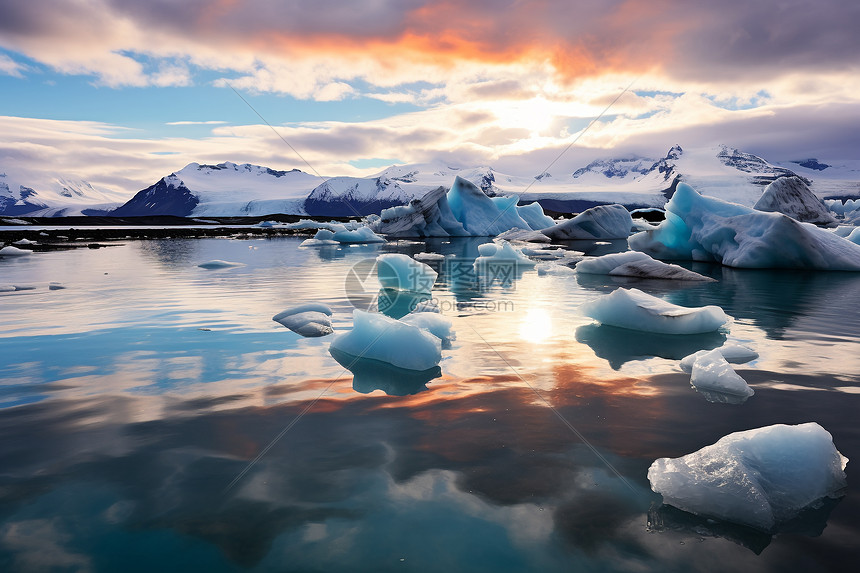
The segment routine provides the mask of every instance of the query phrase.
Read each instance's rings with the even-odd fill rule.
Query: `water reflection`
[[[710,390],[703,389],[694,387],[697,393],[703,396],[708,402],[735,405],[744,404],[750,396],[733,394]]]
[[[417,308],[420,303],[426,302],[432,300],[432,295],[427,293],[420,293],[389,288],[383,288],[379,290],[376,298],[378,311],[392,318],[399,319],[405,316]]]
[[[349,328],[352,305],[343,280],[355,263],[392,250],[441,252],[473,260],[485,239],[297,250],[298,239],[251,241],[209,239],[151,247],[133,242],[116,248],[33,255],[29,261],[3,266],[4,282],[43,285],[0,304],[0,518],[0,569],[47,567],[126,571],[130,560],[141,570],[274,570],[553,571],[586,570],[702,571],[724,563],[743,571],[843,570],[859,559],[860,501],[848,496],[818,524],[829,523],[821,536],[777,535],[760,555],[735,544],[726,534],[682,547],[669,524],[660,535],[646,531],[648,506],[661,500],[650,491],[645,473],[654,458],[683,456],[735,431],[772,424],[819,421],[846,457],[859,458],[858,410],[856,278],[831,273],[802,283],[811,293],[789,288],[789,299],[781,301],[781,273],[719,275],[731,288],[651,284],[648,291],[686,305],[718,304],[738,318],[732,329],[763,355],[754,369],[738,371],[756,390],[756,398],[737,408],[719,407],[691,391],[688,374],[636,375],[611,371],[647,355],[677,359],[695,350],[719,346],[725,337],[661,340],[658,336],[590,325],[575,310],[594,291],[565,278],[525,273],[508,288],[479,289],[442,273],[433,298],[512,303],[501,312],[456,312],[458,343],[446,357],[445,376],[413,380],[375,365],[355,369],[352,383],[329,353],[327,341],[300,338],[270,321],[283,308],[314,301],[331,304],[335,330]],[[215,275],[189,264],[215,258],[242,261],[246,267]],[[548,408],[547,402],[618,471],[630,488]],[[796,362],[790,368],[774,357],[779,351]],[[47,291],[49,281],[61,281],[68,290]]]
[[[381,361],[355,356],[330,347],[329,352],[336,361],[353,374],[353,388],[357,393],[368,394],[376,390],[381,390],[389,396],[401,396],[412,395],[427,390],[426,384],[430,381],[441,376],[441,368],[437,366],[423,371],[408,370]]]
[[[818,537],[822,535],[832,512],[842,499],[825,498],[819,502],[818,506],[807,508],[791,520],[779,523],[770,533],[753,528],[720,520],[696,515],[665,504],[653,504],[647,515],[647,531],[658,533],[672,532],[699,537],[711,537],[724,538],[750,550],[757,555],[762,553],[770,544],[776,534],[791,534],[809,537]]]
[[[576,328],[575,337],[578,342],[586,344],[594,351],[595,355],[608,361],[613,370],[619,370],[626,362],[656,357],[678,360],[700,350],[711,350],[724,344],[727,336],[721,332],[714,332],[695,335],[671,335],[643,332],[599,324],[590,324]]]

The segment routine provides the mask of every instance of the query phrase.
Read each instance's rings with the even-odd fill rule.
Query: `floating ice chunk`
[[[782,213],[796,220],[821,225],[834,225],[836,220],[822,201],[814,195],[807,185],[800,177],[794,176],[777,178],[765,188],[764,192],[754,206],[756,210]]]
[[[501,198],[495,201],[486,195],[474,184],[458,176],[447,195],[447,202],[455,219],[460,222],[468,234],[472,236],[494,236],[509,229],[516,227],[523,229],[530,228],[528,224],[518,213],[515,205],[518,200],[516,196]]]
[[[782,523],[791,519],[804,509],[827,497],[838,498],[847,484],[844,470],[848,461],[836,448],[829,433],[815,422],[791,426],[781,424],[729,434],[712,445],[680,458],[659,458],[649,467],[648,477],[653,491],[662,494],[665,503],[695,514],[746,525],[766,531],[772,531]]]
[[[541,205],[536,201],[526,205],[517,206],[517,211],[521,218],[525,220],[531,229],[538,230],[546,228],[555,225],[555,221],[545,214]]]
[[[236,267],[245,266],[243,263],[226,261],[222,260],[210,260],[212,261],[205,262],[198,265],[198,267],[210,270],[228,268]]]
[[[356,309],[353,313],[353,328],[348,332],[337,334],[330,344],[332,349],[352,356],[376,360],[409,370],[427,370],[437,365],[441,359],[441,340],[426,330],[380,314],[367,312]]]
[[[701,353],[693,364],[690,384],[698,390],[721,393],[745,399],[753,395],[754,391],[733,369],[718,349]]]
[[[403,254],[387,253],[377,256],[377,276],[382,288],[386,288],[409,291],[419,293],[430,293],[437,277],[437,273],[428,265]]]
[[[620,253],[609,254],[584,260],[578,263],[576,269],[578,273],[597,274],[670,280],[677,280],[714,282],[716,280],[676,265],[664,263],[656,260],[644,253],[636,251],[629,251]]]
[[[20,249],[16,247],[12,246],[4,246],[0,251],[0,257],[13,257],[26,256],[31,254],[31,250]]]
[[[316,233],[313,238],[304,240],[299,246],[304,247],[328,246],[335,245],[339,245],[340,243],[333,239],[335,232],[327,228],[320,228]]]
[[[15,245],[33,245],[37,243],[35,242],[25,238],[13,242],[12,244]]]
[[[539,231],[516,228],[512,228],[498,235],[496,238],[501,240],[512,241],[537,242],[543,242],[547,243],[551,242],[551,239]]]
[[[755,360],[760,355],[753,350],[743,345],[730,343],[715,349],[730,363],[741,364]],[[700,357],[708,352],[707,350],[702,350],[687,356],[682,359],[680,363],[681,370],[687,373],[691,373],[695,362]]]
[[[603,324],[634,330],[667,334],[696,334],[715,331],[728,322],[728,317],[719,306],[710,306],[691,308],[675,305],[636,289],[619,288],[613,292],[586,303],[579,308],[585,316],[590,317]]]
[[[376,234],[368,227],[349,228],[355,225],[331,225],[330,231],[334,233],[330,236],[319,237],[320,233],[326,231],[324,228],[318,231],[314,238],[319,239],[328,239],[336,241],[339,243],[382,243],[386,242],[384,238]]]
[[[300,335],[307,337],[315,337],[324,336],[332,333],[331,318],[332,312],[330,307],[321,303],[310,303],[290,308],[275,315],[272,319]]]
[[[509,243],[503,240],[496,242],[486,243],[478,246],[479,256],[473,264],[476,269],[492,264],[511,264],[517,266],[533,267],[535,263],[522,253],[518,248],[514,247]]]
[[[64,285],[58,282],[51,282],[49,285],[49,290],[61,290],[66,288]]]
[[[656,229],[636,234],[627,239],[631,249],[645,252],[658,259],[716,261],[728,266],[747,268],[791,268],[860,271],[860,246],[809,223],[801,223],[785,215],[758,211],[710,197],[703,197],[686,184],[680,183],[667,206],[666,219]]]
[[[633,224],[632,218],[626,208],[621,205],[614,204],[593,207],[571,219],[540,231],[553,240],[573,240],[582,239],[586,240],[619,239],[629,237]]]
[[[456,339],[456,335],[452,329],[452,321],[443,315],[430,312],[409,313],[399,320],[404,323],[419,327],[429,332],[441,340],[442,348],[450,348],[452,341]]]
[[[417,260],[445,260],[445,255],[437,253],[425,252],[421,252],[413,255],[413,258]]]

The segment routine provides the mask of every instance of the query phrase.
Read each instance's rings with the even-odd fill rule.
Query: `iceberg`
[[[536,263],[531,260],[518,249],[506,241],[501,241],[482,244],[478,246],[479,257],[474,261],[473,265],[476,270],[486,267],[493,264],[505,264],[517,266],[533,267]]]
[[[526,221],[531,229],[538,230],[553,226],[557,223],[550,217],[545,214],[541,205],[537,201],[524,205],[515,207],[520,217]]]
[[[403,254],[393,253],[388,253],[377,256],[377,275],[382,289],[393,289],[421,293],[430,293],[437,278],[437,272],[428,265]]]
[[[331,322],[332,309],[321,303],[309,303],[288,309],[277,314],[272,319],[300,335],[306,337],[320,337],[333,333]]]
[[[451,320],[439,314],[432,312],[414,312],[399,319],[404,323],[421,328],[429,332],[434,336],[440,339],[443,349],[447,349],[451,347],[452,341],[456,339],[456,335],[452,329],[452,324]]]
[[[840,225],[835,228],[831,229],[832,232],[837,235],[844,238],[848,237],[856,228],[854,225]]]
[[[477,186],[461,177],[457,176],[453,185],[447,195],[447,202],[455,219],[460,222],[470,236],[494,236],[507,230],[516,227],[523,229],[531,228],[527,222],[520,216],[516,207],[518,196],[513,196],[493,199],[484,194]]]
[[[498,235],[496,238],[501,240],[512,241],[535,242],[542,242],[547,243],[551,242],[551,239],[539,231],[516,228],[513,228]]]
[[[698,308],[691,308],[675,305],[634,288],[629,289],[619,288],[611,293],[581,305],[580,312],[602,324],[640,331],[664,334],[699,334],[718,330],[727,323],[728,317],[720,307],[710,305]]]
[[[586,210],[572,219],[558,223],[550,227],[540,231],[552,240],[597,240],[620,239],[629,237],[633,226],[633,221],[627,209],[621,205],[614,204],[612,205],[600,205]]]
[[[717,282],[713,279],[676,265],[664,263],[654,259],[645,253],[634,251],[626,251],[628,252],[609,254],[580,261],[575,268],[578,273],[597,274],[643,278],[677,280],[711,282]]]
[[[220,260],[210,260],[212,261],[205,262],[198,265],[198,267],[209,270],[229,268],[245,266],[243,263]]]
[[[693,364],[690,384],[698,391],[702,392],[712,401],[730,401],[734,403],[740,403],[755,394],[753,389],[733,369],[718,349],[701,353]],[[728,395],[729,399],[725,400],[712,396],[708,397],[708,393],[716,393],[722,395]],[[732,401],[731,398],[738,398]]]
[[[798,221],[811,223],[819,225],[835,225],[836,221],[834,216],[821,200],[814,195],[804,180],[797,176],[788,176],[779,178],[770,183],[754,206],[756,210],[782,213]]]
[[[382,243],[386,242],[384,238],[374,233],[370,228],[365,226],[356,228],[350,228],[346,225],[333,225],[329,228],[333,233],[330,239],[342,243]],[[316,233],[317,235],[326,230],[322,229]]]
[[[853,243],[831,232],[808,223],[802,223],[780,213],[766,213],[710,197],[703,197],[687,184],[680,183],[666,207],[666,219],[656,229],[635,234],[627,240],[630,248],[663,260],[715,261],[727,266],[746,268],[795,268],[804,269],[860,271],[860,246]]]
[[[353,313],[353,328],[349,331],[335,335],[331,343],[331,349],[356,358],[378,360],[406,370],[425,371],[437,366],[441,359],[441,339],[424,329],[381,314],[368,312],[356,309]]]
[[[494,236],[509,229],[516,228],[535,231],[553,225],[554,221],[545,215],[541,206],[537,203],[517,207],[517,195],[490,198],[474,184],[458,176],[450,190],[441,186],[426,193],[423,197],[411,200],[408,205],[401,205],[383,209],[378,218],[369,219],[371,230],[390,237]]]
[[[730,343],[716,349],[723,357],[729,363],[741,364],[749,362],[758,358],[759,354],[753,350],[745,346],[738,344]],[[696,360],[709,351],[703,350],[684,357],[680,363],[681,370],[687,373],[691,373]]]
[[[22,249],[12,246],[4,246],[0,251],[0,257],[13,257],[26,256],[31,254],[31,250]]]
[[[828,208],[832,212],[843,217],[848,218],[860,211],[860,199],[849,199],[844,202],[841,200],[836,199],[834,200],[825,200],[824,203]]]
[[[848,234],[845,238],[852,243],[860,245],[860,227],[856,227],[850,234]]]
[[[414,260],[423,260],[440,261],[445,259],[445,255],[439,253],[425,252],[420,252],[413,255]]]
[[[382,243],[386,242],[384,238],[376,234],[368,226],[358,226],[347,224],[326,224],[326,228],[320,228],[312,238],[304,241],[299,245],[304,247],[349,244]]]
[[[769,532],[826,498],[838,498],[847,484],[844,470],[848,461],[836,448],[829,433],[816,422],[795,425],[780,424],[729,434],[713,444],[681,458],[658,458],[647,471],[652,490],[662,495],[665,503],[691,513],[745,525]]]
[[[374,232],[394,237],[433,237],[466,236],[470,234],[455,217],[448,202],[447,190],[440,186],[419,199],[413,199],[408,205],[391,207],[382,210],[378,219],[374,219],[370,226]]]

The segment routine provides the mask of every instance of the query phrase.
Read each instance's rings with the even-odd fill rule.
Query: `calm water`
[[[0,570],[51,571],[725,571],[841,570],[860,557],[860,509],[853,467],[860,458],[860,347],[860,274],[740,271],[711,266],[690,267],[720,280],[702,285],[526,273],[502,285],[476,287],[473,278],[446,265],[433,294],[458,333],[452,348],[443,351],[440,376],[427,380],[361,363],[354,378],[328,352],[330,338],[303,339],[270,319],[294,304],[321,300],[333,307],[336,331],[350,328],[353,303],[372,305],[378,292],[372,277],[358,292],[350,278],[378,253],[436,251],[469,261],[482,239],[315,249],[298,249],[299,238],[248,241],[225,239],[142,241],[101,249],[43,253],[20,259],[0,259],[0,283],[29,288],[0,294]],[[731,432],[772,424],[816,421],[832,433],[838,449],[849,458],[848,493],[773,537],[727,524],[702,520],[662,505],[645,476],[654,458],[689,454]],[[645,335],[594,325],[576,312],[579,304],[620,285],[633,286],[683,305],[719,304],[734,320],[728,333],[678,339]],[[692,351],[721,345],[726,340],[752,345],[762,356],[737,370],[757,391],[743,406],[710,403],[692,389],[676,361]],[[213,258],[242,262],[242,267],[207,271],[196,266]],[[601,255],[623,245],[578,244],[571,247]]]

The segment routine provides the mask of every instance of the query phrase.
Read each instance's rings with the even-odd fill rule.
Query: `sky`
[[[130,195],[190,163],[247,162],[279,169],[297,168],[324,176],[372,174],[391,164],[441,162],[460,167],[489,166],[504,173],[533,176],[551,168],[570,172],[596,158],[635,155],[659,158],[675,143],[688,147],[728,144],[772,161],[860,159],[860,4],[854,0],[647,0],[491,0],[149,0],[0,0],[0,170],[80,178]]]

